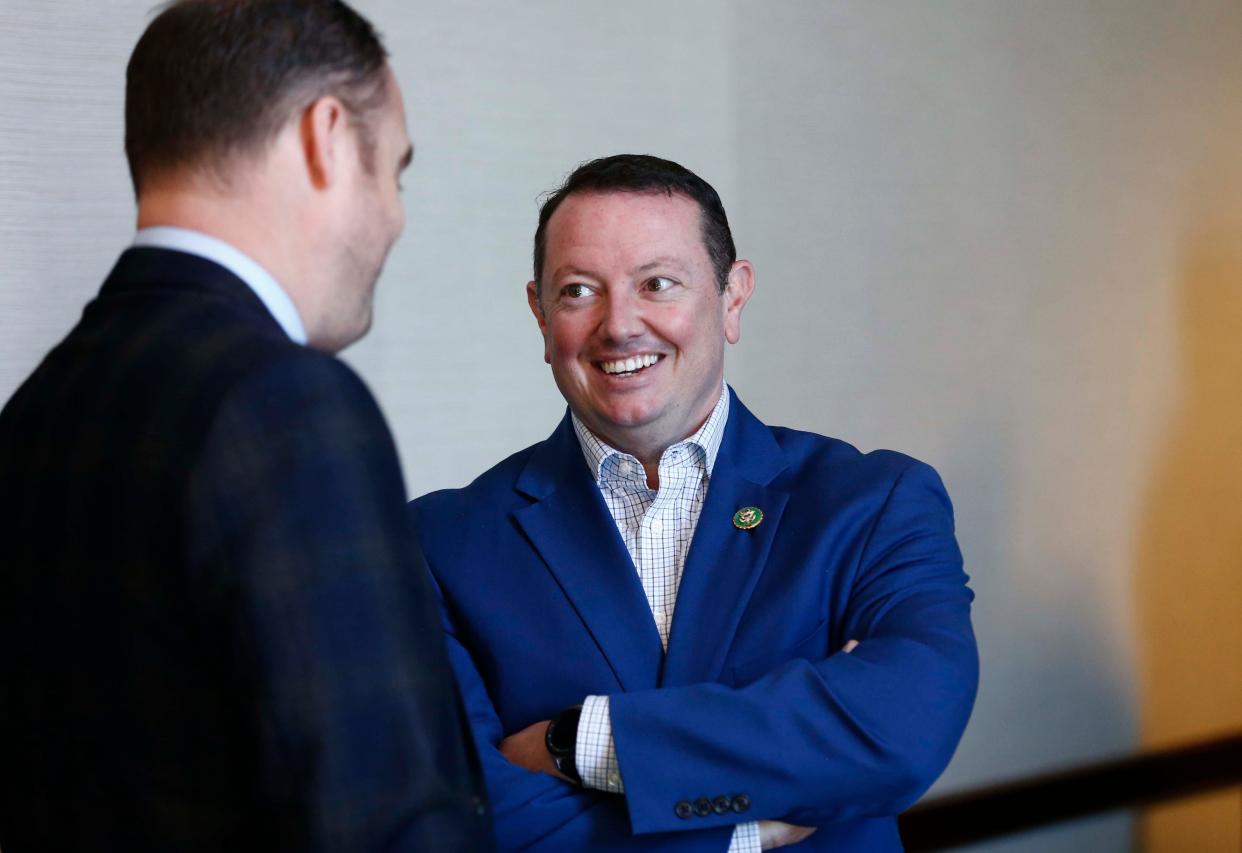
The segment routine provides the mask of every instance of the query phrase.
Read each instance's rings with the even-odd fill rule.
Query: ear
[[[731,344],[737,343],[740,338],[740,319],[743,308],[753,293],[755,282],[753,266],[748,260],[738,260],[733,265],[729,274],[726,287],[722,295],[724,315],[724,328],[726,340]]]
[[[529,307],[535,317],[545,344],[544,349],[544,358],[546,363],[551,363],[548,338],[547,319],[540,303],[537,284],[532,280],[527,283],[526,289]]]
[[[339,180],[346,139],[347,114],[343,104],[334,96],[323,96],[314,101],[302,114],[300,128],[303,153],[310,182],[317,189],[327,189]]]

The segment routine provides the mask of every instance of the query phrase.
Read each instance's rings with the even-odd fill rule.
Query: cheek
[[[576,344],[575,337],[564,329],[550,329],[550,333],[546,337],[547,347],[551,356],[560,361],[568,361],[573,359],[578,348]]]
[[[585,348],[589,336],[586,324],[579,322],[575,319],[567,321],[562,317],[549,324],[545,339],[547,352],[550,358],[565,364],[575,363]]]
[[[688,312],[669,313],[658,322],[652,322],[653,331],[666,342],[678,350],[682,357],[699,357],[714,331],[709,327],[715,324],[714,318],[700,314],[697,318]]]
[[[564,310],[550,315],[548,319],[548,340],[560,355],[571,357],[577,355],[581,349],[585,348],[587,341],[590,337],[591,322],[588,311],[582,310]]]

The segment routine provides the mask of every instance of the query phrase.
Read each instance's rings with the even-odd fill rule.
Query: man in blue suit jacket
[[[6,853],[58,850],[475,851],[491,849],[482,783],[447,662],[434,591],[410,531],[400,470],[390,433],[372,396],[356,375],[332,354],[366,332],[379,267],[403,223],[397,183],[411,153],[399,90],[371,25],[343,4],[324,0],[181,0],[153,20],[130,59],[126,99],[126,147],[138,197],[138,234],[70,334],[52,350],[0,413],[0,845]]]
[[[895,816],[920,796],[946,766],[967,722],[977,684],[977,656],[969,618],[970,602],[946,492],[932,468],[889,450],[863,454],[839,440],[761,424],[723,383],[724,343],[738,340],[741,312],[754,287],[752,265],[736,257],[723,208],[711,185],[673,162],[623,154],[580,166],[541,209],[529,301],[545,340],[545,355],[570,411],[550,438],[501,462],[464,489],[429,494],[411,508],[441,597],[452,662],[464,693],[494,809],[502,849],[750,851],[794,844],[835,853],[900,849]]]

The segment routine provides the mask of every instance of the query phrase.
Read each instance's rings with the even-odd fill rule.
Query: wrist
[[[582,781],[576,765],[577,733],[583,705],[574,705],[566,708],[550,721],[545,734],[545,745],[557,771],[576,784],[581,785]]]

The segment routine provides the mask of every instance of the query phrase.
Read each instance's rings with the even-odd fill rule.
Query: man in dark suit
[[[568,412],[550,438],[504,460],[464,489],[432,493],[412,503],[412,512],[441,595],[451,651],[481,753],[502,849],[748,851],[786,846],[843,853],[900,850],[895,815],[920,796],[946,766],[969,716],[978,677],[970,602],[947,494],[931,467],[890,450],[863,454],[842,441],[761,423],[724,384],[724,348],[739,339],[742,311],[755,286],[751,263],[737,259],[724,208],[711,185],[677,164],[654,157],[623,155],[584,164],[543,205],[528,298]]]
[[[375,280],[404,222],[397,181],[412,155],[399,89],[371,25],[342,3],[326,0],[180,0],[155,17],[130,57],[126,95],[126,149],[138,199],[138,233],[74,328],[8,402],[0,416],[0,846],[5,850],[487,850],[492,844],[477,759],[466,739],[429,579],[409,528],[396,449],[376,402],[358,377],[332,354],[366,333]]]

